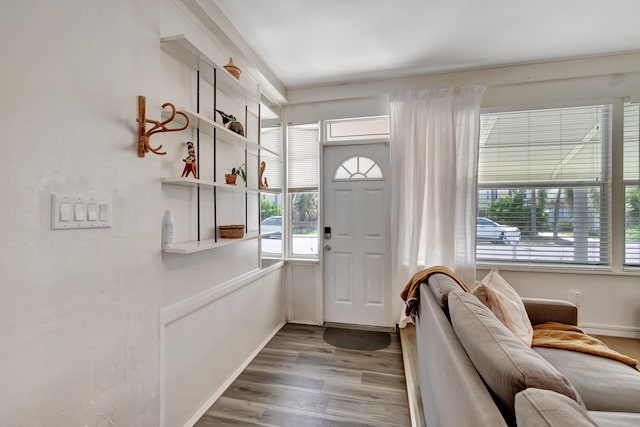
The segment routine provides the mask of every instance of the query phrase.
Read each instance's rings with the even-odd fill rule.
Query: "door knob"
[[[326,251],[330,251],[331,250],[331,246],[328,244],[324,246],[324,250]]]

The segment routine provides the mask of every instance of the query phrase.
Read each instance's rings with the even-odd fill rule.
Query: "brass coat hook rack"
[[[172,110],[170,117],[164,121],[158,121],[145,118],[146,102],[146,98],[143,96],[138,96],[138,116],[137,121],[139,126],[138,143],[138,157],[144,157],[146,152],[152,152],[158,155],[164,155],[167,153],[159,151],[164,146],[160,145],[156,148],[150,147],[149,142],[150,136],[156,133],[180,131],[185,130],[189,125],[189,118],[183,112],[177,112],[175,106],[169,102],[165,103],[161,106],[163,109],[168,107]],[[176,114],[180,115],[184,118],[186,123],[183,127],[170,129],[165,126],[175,119]],[[146,124],[148,123],[155,125],[148,130],[146,130]]]

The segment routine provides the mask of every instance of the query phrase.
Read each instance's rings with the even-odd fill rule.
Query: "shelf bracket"
[[[175,106],[169,102],[162,104],[161,108],[170,108],[171,112],[170,117],[163,122],[145,118],[146,102],[145,96],[138,96],[138,157],[145,157],[145,153],[150,152],[159,155],[165,155],[167,152],[161,152],[163,145],[154,148],[149,145],[150,136],[156,133],[180,131],[185,130],[189,125],[189,118],[183,112],[177,112]],[[165,126],[175,119],[176,114],[184,117],[185,125],[179,128],[168,128]],[[154,125],[148,130],[145,129],[148,122]]]

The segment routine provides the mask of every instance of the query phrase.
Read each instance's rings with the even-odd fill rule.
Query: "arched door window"
[[[359,180],[374,179],[378,180],[383,179],[382,169],[371,158],[360,156],[354,156],[356,157],[351,157],[342,162],[341,164],[337,169],[334,175],[334,180],[353,180],[357,179]]]

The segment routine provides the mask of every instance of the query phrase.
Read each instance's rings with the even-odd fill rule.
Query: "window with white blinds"
[[[319,123],[291,125],[287,127],[287,181],[289,196],[289,216],[291,228],[289,251],[291,256],[310,257],[318,257],[319,227],[319,148],[320,132]]]
[[[287,130],[288,188],[292,191],[317,190],[319,183],[319,123],[308,124],[288,125]]]
[[[623,175],[625,191],[625,265],[636,266],[640,266],[640,103],[626,103],[624,107],[624,123],[623,127],[624,143],[624,160]]]
[[[477,232],[476,256],[479,261],[530,263],[590,264],[607,265],[610,261],[610,227],[609,176],[611,130],[610,105],[590,106],[482,114],[479,148]]]
[[[264,172],[263,177],[267,179],[269,189],[282,189],[282,161],[280,157],[267,151],[263,150],[260,154],[261,161],[264,161],[266,166]],[[260,142],[261,146],[270,150],[275,153],[280,153],[282,144],[282,127],[278,124],[277,126],[261,128],[261,135]]]

